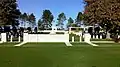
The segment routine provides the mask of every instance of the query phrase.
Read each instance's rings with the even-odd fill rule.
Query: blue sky
[[[22,12],[26,12],[30,14],[30,13],[34,13],[36,17],[37,21],[40,17],[41,18],[43,10],[48,9],[52,12],[55,18],[54,20],[56,20],[56,19],[61,12],[64,12],[67,18],[72,17],[74,19],[75,19],[78,13],[78,12],[82,12],[84,9],[84,7],[83,0],[18,0],[18,4],[19,8],[21,11]]]

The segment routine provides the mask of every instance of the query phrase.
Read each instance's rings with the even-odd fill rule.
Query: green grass
[[[21,47],[12,47],[17,43],[5,43],[0,45],[4,45],[4,46],[0,46],[0,67],[119,67],[120,65],[120,46],[114,47],[115,46],[114,45],[118,45],[120,44],[97,44],[100,45],[113,45],[113,46],[107,47],[94,47],[84,43],[72,43],[73,45],[73,47],[68,47],[63,43],[28,43],[24,45]],[[5,46],[5,45],[9,45],[9,47]]]

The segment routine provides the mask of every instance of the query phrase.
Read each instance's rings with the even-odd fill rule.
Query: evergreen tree
[[[17,1],[15,0],[0,0],[0,25],[20,25],[18,23],[18,19],[21,13],[19,9],[17,7]]]

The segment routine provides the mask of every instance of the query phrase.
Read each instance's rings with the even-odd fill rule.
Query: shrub
[[[119,38],[116,36],[113,37],[114,42],[119,43],[120,42],[120,38]]]

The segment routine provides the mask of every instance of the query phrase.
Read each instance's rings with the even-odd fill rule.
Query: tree
[[[43,29],[42,23],[43,25],[43,23],[41,19],[39,19],[38,22],[38,29]]]
[[[98,24],[102,26],[104,28],[106,28],[106,31],[117,30],[117,26],[118,28],[120,25],[120,0],[85,0],[86,4],[85,13],[87,17],[86,18],[88,23],[93,25],[97,23]]]
[[[60,13],[58,16],[57,21],[58,19],[58,22],[56,26],[59,26],[60,28],[61,29],[65,29],[63,27],[64,23],[63,23],[66,19],[66,17],[64,13]]]
[[[82,13],[83,12],[79,12],[77,16],[76,21],[78,22],[82,21],[84,17]]]
[[[43,23],[42,24],[44,28],[44,29],[48,29],[51,28],[53,19],[54,19],[54,17],[51,12],[50,10],[44,10],[43,12],[42,19]]]
[[[20,21],[21,19],[22,23],[20,23],[24,25],[24,29],[28,20],[28,16],[27,13],[24,13],[20,15]]]
[[[67,28],[72,27],[72,26],[74,22],[74,20],[70,17],[69,17],[67,25]]]
[[[33,28],[36,22],[36,19],[33,13],[32,12],[29,16],[29,18],[28,18],[31,25],[31,28]]]
[[[17,9],[17,1],[15,0],[0,0],[0,25],[18,25],[18,19],[21,13],[19,9]]]
[[[77,26],[81,26],[82,22],[84,19],[84,14],[81,13],[83,12],[79,12],[76,19],[76,24]]]

